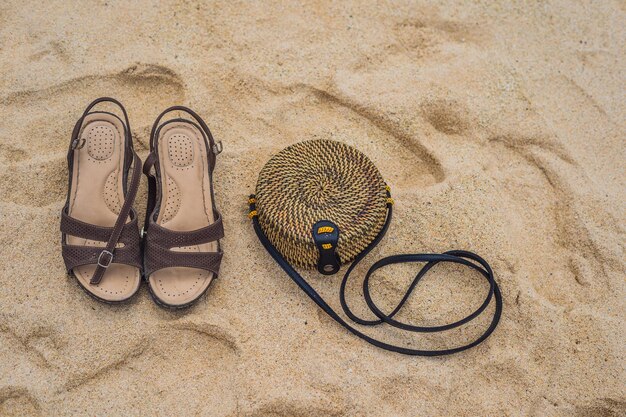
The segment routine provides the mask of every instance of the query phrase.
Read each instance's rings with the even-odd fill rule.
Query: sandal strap
[[[96,241],[107,242],[113,231],[113,227],[106,227],[90,224],[69,216],[64,209],[61,215],[61,223],[60,230],[67,235]],[[130,214],[131,218],[130,222],[124,224],[119,240],[119,242],[127,246],[130,244],[140,243],[139,233],[137,228],[138,220],[135,211],[131,210]]]
[[[217,210],[215,213],[216,217],[214,222],[208,226],[192,231],[173,231],[163,227],[152,221],[149,229],[149,233],[146,234],[146,241],[153,245],[169,249],[176,247],[181,247],[197,245],[212,242],[220,239],[224,237],[224,232],[221,214]]]
[[[141,248],[138,239],[137,244],[116,248],[113,254],[107,251],[105,252],[102,247],[96,247],[77,245],[62,245],[62,254],[67,270],[69,271],[79,266],[95,264],[99,266],[112,262],[113,256],[115,259],[115,263],[129,265],[142,269],[142,263]]]
[[[121,111],[123,115],[125,124],[125,136],[126,142],[132,146],[132,136],[130,130],[130,125],[128,116],[126,111],[123,105],[117,100],[113,98],[109,97],[102,97],[95,100],[87,106],[82,115],[78,120],[75,125],[72,133],[70,145],[70,154],[74,147],[84,120],[92,109],[99,103],[107,102],[115,104]]]
[[[154,214],[154,210],[156,205],[157,185],[157,181],[156,176],[151,173],[152,168],[155,164],[157,160],[157,156],[155,152],[150,152],[146,158],[143,165],[143,172],[146,176],[148,180],[147,203],[146,213],[143,230],[146,231],[154,223],[152,218]]]
[[[147,241],[145,246],[144,255],[144,259],[145,277],[147,278],[155,272],[161,269],[172,267],[187,267],[205,270],[214,273],[216,278],[218,274],[223,254],[223,251],[215,252],[188,252],[174,251]]]
[[[136,216],[132,208],[141,178],[141,161],[135,151],[131,150],[133,158],[133,174],[126,193],[125,199],[114,226],[110,228],[95,226],[72,218],[63,211],[62,216],[61,229],[63,233],[89,239],[108,242],[104,248],[93,248],[80,249],[72,245],[63,244],[62,252],[68,272],[76,266],[91,264],[98,264],[89,283],[96,285],[100,283],[107,269],[115,258],[115,263],[122,263],[136,266],[141,269],[140,239],[137,230],[137,221]],[[120,242],[125,244],[124,248],[115,248]],[[125,223],[131,214],[131,222]]]
[[[160,122],[165,115],[171,112],[180,111],[187,113],[198,123],[207,139],[210,147],[208,155],[210,171],[212,172],[215,166],[216,157],[222,150],[222,146],[221,141],[215,141],[208,126],[204,121],[197,113],[185,106],[172,106],[163,111],[157,118],[154,123],[151,131],[150,140],[150,149],[153,150],[156,148],[157,134],[160,127]]]
[[[224,237],[222,218],[220,213],[216,211],[216,220],[208,226],[192,231],[173,231],[163,227],[154,222],[150,223],[149,231],[146,235],[144,253],[146,277],[150,276],[154,271],[169,267],[190,267],[206,270],[218,275],[223,252],[185,252],[173,250],[171,248],[192,246],[216,241]]]
[[[135,199],[141,176],[141,161],[137,154],[133,150],[133,174],[126,194],[125,199],[117,219],[106,245],[105,249],[99,254],[99,259],[107,253],[111,255],[106,257],[107,261],[103,262],[98,262],[97,267],[90,281],[91,284],[99,284],[108,267],[112,263],[118,242],[127,219],[132,209],[132,205]]]
[[[142,269],[141,240],[137,227],[138,221],[134,210],[131,210],[131,221],[124,224],[118,242],[124,244],[124,247],[115,247],[115,263],[125,264],[137,267]],[[107,260],[109,253],[103,253],[103,248],[79,245],[71,245],[64,243],[62,245],[62,255],[68,272],[78,266],[101,263],[104,264]],[[113,231],[113,227],[104,227],[90,224],[71,217],[63,209],[61,220],[61,232],[68,235],[91,240],[105,242],[109,239]]]

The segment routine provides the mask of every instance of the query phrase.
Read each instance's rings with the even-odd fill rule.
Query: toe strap
[[[76,237],[103,242],[107,242],[113,232],[113,227],[106,227],[90,224],[69,216],[65,210],[61,214],[61,224],[60,229],[63,234]],[[134,210],[130,210],[131,221],[123,225],[117,243],[122,243],[126,246],[131,245],[137,246],[140,242],[140,238],[138,230],[138,223],[137,216]]]
[[[201,269],[212,272],[217,276],[219,272],[223,252],[185,252],[174,249],[178,247],[194,246],[219,240],[224,234],[221,215],[216,210],[215,220],[211,225],[197,230],[184,232],[169,230],[151,221],[145,240],[144,256],[145,276],[148,277],[154,272],[161,269],[171,267],[188,267]]]
[[[215,214],[215,221],[208,226],[192,231],[175,231],[165,228],[154,222],[151,222],[148,228],[149,232],[146,239],[150,244],[165,248],[181,247],[197,245],[212,242],[220,239],[224,237],[224,232],[221,214],[216,209]]]
[[[87,265],[97,265],[99,269],[107,269],[110,264],[114,263],[130,265],[142,269],[141,241],[137,226],[137,218],[133,210],[131,216],[131,221],[123,225],[119,238],[114,248],[88,246],[67,244],[63,238],[62,255],[68,272],[78,266]],[[113,228],[94,225],[86,223],[71,217],[62,211],[61,230],[63,234],[106,243],[113,232]]]
[[[141,270],[142,266],[140,245],[136,245],[117,248],[112,252],[107,251],[106,248],[100,247],[83,246],[77,245],[62,245],[62,252],[67,270],[70,271],[76,267],[86,265],[97,265],[102,268],[106,268],[113,263],[133,266]]]
[[[223,256],[223,252],[187,252],[175,251],[147,242],[144,254],[145,277],[149,277],[153,272],[170,267],[186,267],[202,269],[214,273],[217,278],[219,272],[221,261]]]

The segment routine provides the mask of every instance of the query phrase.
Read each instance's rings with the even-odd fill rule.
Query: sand
[[[337,2],[274,3],[169,1],[29,2],[8,0],[0,9],[0,415],[210,415],[215,416],[626,415],[625,235],[626,205],[625,5],[623,1],[576,3],[564,0],[494,4],[490,2]],[[505,298],[501,325],[485,343],[465,353],[443,358],[413,358],[382,351],[353,337],[318,310],[263,251],[246,216],[246,200],[266,159],[287,145],[310,138],[332,138],[357,146],[375,162],[393,190],[397,211],[388,236],[365,264],[387,254],[469,249],[490,261]],[[165,311],[152,303],[145,285],[129,305],[114,307],[93,301],[66,275],[60,253],[59,215],[68,187],[65,155],[73,123],[91,100],[104,94],[120,99],[129,109],[136,149],[146,157],[149,129],[156,115],[168,105],[183,104],[198,110],[224,145],[215,173],[216,198],[225,221],[224,258],[220,277],[197,306],[182,312]],[[402,318],[415,323],[438,324],[462,316],[480,301],[487,287],[475,273],[442,265],[424,280]],[[366,331],[388,341],[424,348],[459,344],[484,328],[487,317],[464,329],[436,337],[406,336],[390,328]],[[386,308],[394,305],[416,268],[395,266],[375,275],[375,300]],[[310,273],[306,275],[336,309],[340,276],[323,277]],[[358,313],[367,314],[356,279],[347,296]],[[146,189],[145,177],[135,206],[144,217]]]

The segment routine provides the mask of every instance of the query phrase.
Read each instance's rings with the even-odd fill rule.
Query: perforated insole
[[[161,226],[174,231],[191,231],[205,227],[214,222],[212,198],[207,156],[208,151],[202,134],[195,125],[185,122],[171,122],[162,128],[158,140],[158,149],[162,196],[157,222]],[[213,273],[195,268],[181,267],[172,267],[156,271],[147,279],[152,291],[162,302],[173,306],[184,305],[193,301],[205,291],[214,277]],[[217,241],[199,245],[173,248],[173,250],[193,252],[214,252],[218,250]]]
[[[81,141],[80,148],[74,151],[72,182],[70,193],[69,215],[87,223],[107,227],[113,227],[124,201],[123,184],[124,141],[124,128],[122,122],[116,116],[105,113],[91,113],[85,119],[79,137]],[[89,283],[97,265],[87,265],[74,268],[74,274],[84,288],[100,298],[109,301],[122,301],[133,295],[137,290],[141,281],[140,270],[134,266],[112,263],[101,281],[97,286]],[[95,241],[67,235],[67,244],[106,247],[106,242]]]

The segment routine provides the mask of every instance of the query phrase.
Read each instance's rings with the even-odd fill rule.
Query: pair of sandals
[[[119,303],[129,300],[138,290],[143,276],[155,301],[163,307],[182,308],[190,306],[204,294],[218,274],[222,256],[219,239],[224,237],[222,219],[215,205],[212,177],[217,155],[221,152],[221,143],[214,140],[206,123],[193,110],[180,106],[170,107],[158,116],[152,128],[150,139],[150,152],[143,166],[143,172],[149,178],[145,227],[139,232],[137,214],[133,207],[141,176],[141,161],[134,150],[128,115],[121,102],[105,96],[92,102],[74,126],[68,156],[69,179],[67,200],[61,214],[62,254],[67,270],[88,294],[105,303]],[[112,103],[121,109],[122,117],[107,111],[95,111],[93,107],[104,102]],[[176,111],[183,112],[192,117],[162,121],[166,114]]]

